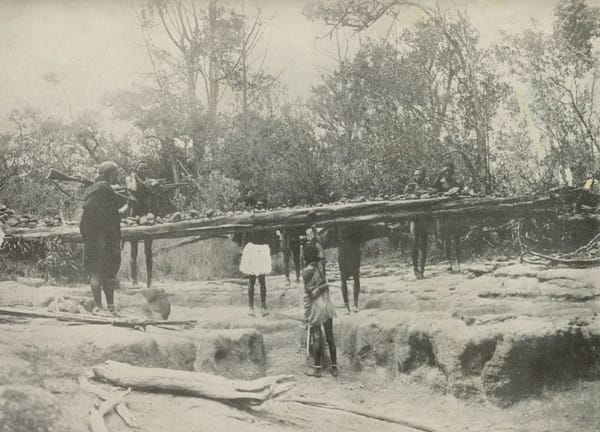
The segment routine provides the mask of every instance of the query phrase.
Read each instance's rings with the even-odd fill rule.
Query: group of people
[[[431,225],[435,222],[439,223],[439,230],[449,264],[449,271],[460,270],[460,227],[451,217],[435,221],[426,215],[414,218],[410,222],[410,230],[412,247],[411,254],[414,273],[417,279],[424,279],[425,262],[427,258],[428,236]],[[426,169],[422,167],[415,169],[412,182],[408,183],[405,188],[405,194],[409,196],[415,194],[421,195],[428,192],[447,193],[453,189],[462,187],[456,180],[454,176],[454,166],[452,162],[446,162],[431,185],[426,182],[427,176]]]
[[[128,194],[125,206],[113,187],[118,182],[118,165],[110,161],[99,164],[97,181],[85,192],[80,228],[84,243],[84,266],[88,274],[95,305],[94,312],[98,313],[102,307],[102,290],[105,294],[108,311],[114,314],[114,290],[117,285],[117,274],[120,267],[121,249],[120,216],[141,216],[149,213],[152,183],[147,177],[147,163],[138,162],[133,173],[126,181]],[[302,277],[304,288],[304,322],[307,326],[314,365],[306,373],[312,376],[321,376],[321,366],[323,351],[323,332],[328,345],[331,363],[329,369],[332,375],[337,376],[336,349],[333,334],[333,319],[335,315],[335,308],[330,298],[325,265],[325,257],[318,230],[313,225],[310,229],[288,228],[279,233],[284,256],[285,275],[289,283],[290,259],[294,262],[297,282]],[[258,281],[260,292],[260,314],[266,317],[269,313],[266,302],[267,293],[266,276],[272,271],[271,246],[275,240],[272,230],[243,232],[240,243],[243,247],[239,270],[248,277],[249,316],[256,316],[254,304],[256,282]],[[353,278],[352,310],[357,313],[360,288],[361,244],[365,239],[358,227],[341,226],[337,228],[338,256],[342,295],[347,315],[351,313],[348,291],[348,279]],[[412,260],[415,276],[419,279],[423,279],[427,252],[429,227],[434,222],[427,217],[418,217],[409,222],[412,241]],[[459,186],[454,177],[454,166],[450,163],[446,163],[430,188],[426,183],[426,172],[424,168],[415,169],[413,181],[406,186],[405,193],[419,195],[428,191],[447,192]],[[446,253],[452,270],[459,265],[459,251],[458,234],[451,221],[440,221]],[[152,240],[147,238],[144,242],[148,288],[152,281]],[[131,279],[137,284],[137,268],[138,240],[131,240]],[[266,210],[267,200],[249,193],[244,202],[258,211]]]
[[[286,280],[290,283],[290,259],[294,263],[297,282],[301,273],[304,286],[304,322],[307,326],[314,365],[306,373],[311,376],[321,376],[323,348],[323,333],[328,346],[331,363],[329,369],[332,375],[337,376],[336,349],[333,333],[333,319],[335,315],[335,308],[330,298],[325,266],[325,257],[317,229],[314,225],[309,229],[293,227],[283,230],[280,235],[284,259],[284,269]],[[271,251],[269,246],[273,241],[272,232],[262,231],[255,231],[244,235],[242,256],[239,270],[248,276],[249,316],[255,316],[254,301],[254,288],[257,278],[260,286],[261,315],[265,316],[269,314],[266,304],[266,275],[271,272]],[[361,246],[366,237],[359,226],[336,226],[341,289],[346,313],[351,313],[348,285],[349,278],[353,279],[352,311],[357,312],[359,307]],[[414,172],[413,181],[406,186],[404,193],[408,196],[436,192],[444,193],[460,187],[454,176],[454,165],[450,162],[445,164],[430,187],[426,182],[427,174],[425,168],[417,168]],[[414,218],[410,223],[410,229],[412,244],[412,263],[416,279],[423,279],[427,254],[429,229],[434,221],[426,216]],[[450,263],[450,270],[458,270],[460,253],[459,240],[459,232],[454,222],[447,220],[438,221],[447,257]],[[266,200],[251,193],[245,203],[258,211],[266,209]]]

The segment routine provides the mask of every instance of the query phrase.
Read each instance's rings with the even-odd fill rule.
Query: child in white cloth
[[[260,286],[261,312],[261,316],[267,316],[269,313],[266,306],[266,275],[272,271],[271,253],[269,244],[272,240],[274,233],[270,231],[261,231],[252,231],[244,234],[243,245],[244,243],[240,265],[240,271],[244,274],[248,276],[249,283],[248,287],[249,313],[250,316],[255,316],[254,303],[254,290],[257,278]],[[255,210],[263,210],[266,204],[264,200],[257,200]]]

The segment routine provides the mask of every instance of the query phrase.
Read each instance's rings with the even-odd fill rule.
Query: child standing
[[[266,306],[266,296],[267,292],[266,281],[266,277],[272,270],[271,253],[277,253],[278,238],[274,231],[270,230],[257,230],[242,234],[242,241],[243,247],[240,265],[240,271],[244,274],[248,276],[248,289],[249,311],[249,316],[255,316],[254,303],[255,282],[258,280],[260,289],[261,315],[264,317],[270,314]],[[254,212],[262,212],[266,211],[267,205],[267,199],[259,196],[255,198],[253,194],[253,199],[255,199]],[[270,245],[274,245],[273,250]]]
[[[321,377],[321,360],[323,349],[323,339],[322,326],[325,331],[325,336],[329,349],[331,361],[330,373],[334,376],[338,376],[338,371],[336,361],[336,348],[333,333],[333,319],[335,316],[335,308],[331,301],[329,293],[329,289],[319,257],[319,249],[313,244],[307,244],[303,250],[303,256],[306,267],[303,271],[304,289],[304,318],[305,322],[310,328],[314,345],[312,351],[314,362],[314,366],[305,372],[308,376]]]

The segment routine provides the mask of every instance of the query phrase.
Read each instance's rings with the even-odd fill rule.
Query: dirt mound
[[[236,379],[253,379],[266,375],[266,353],[262,334],[254,329],[238,329],[236,330],[209,330],[195,331],[192,337],[196,348],[196,358],[194,364],[194,370],[201,371]]]
[[[582,329],[564,321],[559,323],[545,319],[514,319],[509,315],[475,323],[467,323],[434,312],[419,314],[395,311],[364,311],[350,318],[338,320],[337,327],[339,344],[345,354],[349,356],[355,368],[385,367],[399,373],[409,374],[424,367],[437,368],[445,378],[444,390],[457,396],[484,395],[497,404],[510,403],[538,393],[545,387],[580,379],[597,377],[599,368],[598,357],[600,350],[600,329],[593,327]]]
[[[8,354],[4,354],[0,356],[0,363],[2,366],[0,369],[0,385],[15,384],[29,384],[33,383],[40,384],[40,379],[35,374],[33,366],[31,363],[17,356]]]
[[[152,289],[146,289],[128,290],[117,292],[115,302],[122,309],[141,307],[146,317],[150,319],[159,319],[167,320],[171,313],[171,305],[166,291],[163,289],[150,288]]]
[[[0,430],[4,431],[19,432],[28,432],[32,431],[41,432],[50,432],[54,430],[54,426],[60,415],[60,413],[57,402],[53,396],[45,390],[38,387],[26,385],[5,385],[0,387]]]
[[[593,329],[567,326],[558,329],[550,323],[532,323],[519,320],[519,332],[506,336],[494,351],[492,356],[481,372],[482,385],[486,395],[491,399],[501,404],[507,404],[529,396],[539,394],[544,387],[569,384],[576,380],[598,378],[599,374],[600,333]]]

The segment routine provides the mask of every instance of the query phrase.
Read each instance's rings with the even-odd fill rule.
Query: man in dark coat
[[[116,276],[120,267],[120,244],[121,240],[120,223],[120,199],[111,186],[117,182],[118,166],[113,161],[105,161],[98,166],[98,176],[94,184],[87,189],[84,198],[83,211],[80,223],[80,231],[84,244],[84,267],[90,278],[90,283],[95,305],[94,312],[98,312],[102,306],[102,289],[105,294],[108,310],[114,314],[114,290],[117,284]]]

